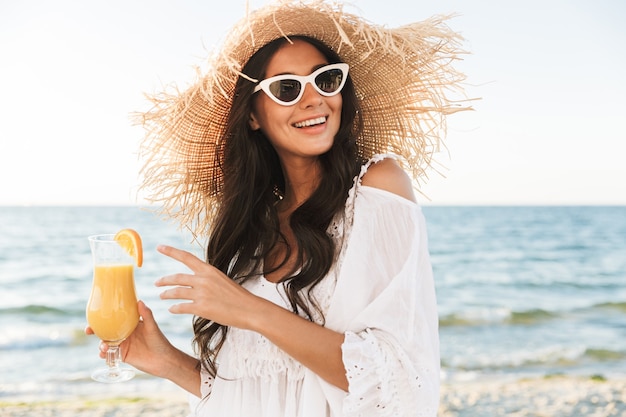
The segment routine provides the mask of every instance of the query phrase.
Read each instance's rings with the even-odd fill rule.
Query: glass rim
[[[115,233],[106,233],[102,234],[97,234],[88,236],[87,238],[89,241],[106,242],[115,242]]]

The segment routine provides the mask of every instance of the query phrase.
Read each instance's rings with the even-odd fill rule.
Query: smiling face
[[[328,151],[331,147],[341,122],[342,97],[340,93],[330,97],[321,96],[311,85],[307,83],[302,99],[294,105],[284,106],[273,101],[261,90],[253,98],[253,109],[250,115],[250,126],[255,130],[261,130],[275,149],[283,164],[289,161],[314,158]],[[278,50],[268,63],[265,78],[281,74],[308,75],[320,67],[330,62],[312,45],[302,40],[295,40],[292,44],[287,43]]]

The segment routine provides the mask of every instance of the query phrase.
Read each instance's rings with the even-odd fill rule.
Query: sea
[[[626,206],[424,206],[439,307],[442,372],[443,382],[563,375],[611,378],[626,375]],[[85,307],[91,288],[92,266],[87,236],[133,227],[142,235],[145,265],[134,273],[138,296],[151,308],[163,332],[179,348],[192,354],[191,317],[168,313],[169,302],[161,300],[154,281],[161,276],[182,270],[180,265],[155,251],[159,243],[176,246],[203,257],[202,244],[176,225],[159,217],[148,207],[125,206],[121,207],[0,207],[0,402],[27,399],[68,399],[95,394],[137,396],[179,390],[172,383],[138,372],[133,380],[118,384],[103,384],[90,380],[91,371],[104,365],[98,354],[98,338],[85,335]]]

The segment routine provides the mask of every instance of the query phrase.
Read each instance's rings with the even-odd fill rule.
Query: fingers
[[[155,283],[156,286],[184,286],[193,288],[198,281],[198,277],[225,278],[226,276],[219,270],[210,264],[201,260],[189,252],[165,245],[160,245],[156,248],[161,253],[186,265],[191,270],[192,274],[186,274],[182,273],[165,276],[159,279]]]
[[[194,275],[186,274],[174,274],[159,278],[155,283],[156,287],[169,286],[177,286],[192,287],[194,286],[196,277]]]
[[[193,301],[195,297],[194,296],[194,292],[193,288],[179,286],[177,287],[170,288],[161,292],[160,297],[162,299],[169,299],[167,300],[175,299],[188,300]]]
[[[169,307],[168,311],[173,314],[184,314],[197,315],[197,312],[195,310],[196,304],[192,302],[187,302],[189,303],[181,303],[173,305]]]
[[[152,311],[142,300],[138,300],[138,312],[143,322],[152,324],[152,323],[156,324]]]
[[[138,311],[141,317],[148,318],[152,318],[152,312],[150,308],[148,308],[146,304],[141,300],[139,300],[138,303]]]
[[[108,349],[108,345],[104,342],[100,340],[99,349],[99,357],[104,359],[105,357],[106,359],[106,353]],[[88,326],[87,326],[84,331],[86,335],[93,335],[95,334],[92,328]]]
[[[160,298],[166,300],[184,300],[190,301],[170,306],[169,311],[174,314],[190,314],[199,315],[198,307],[201,303],[197,302],[200,297],[207,292],[207,285],[219,284],[219,277],[222,273],[217,269],[189,252],[165,245],[158,245],[157,250],[161,253],[184,264],[191,270],[192,274],[186,274],[182,273],[165,276],[157,280],[154,284],[158,287],[173,287],[164,290],[160,295]]]
[[[160,245],[156,247],[158,251],[163,254],[184,264],[193,271],[196,272],[204,268],[206,268],[207,264],[189,252],[165,245]]]
[[[157,280],[154,284],[158,287],[162,287],[167,286],[172,288],[166,289],[160,293],[160,298],[164,300],[171,300],[176,299],[194,301],[198,295],[198,293],[194,287],[198,287],[198,277],[193,275],[185,274],[175,274],[173,275],[165,276]]]
[[[185,274],[175,274],[173,275],[165,276],[157,280],[154,284],[158,287],[162,287],[167,286],[172,288],[166,289],[159,294],[160,298],[164,300],[187,300],[191,302],[171,306],[168,310],[174,314],[188,314],[190,310],[188,305],[192,305],[196,294],[193,287],[197,278],[196,276]]]
[[[181,303],[173,305],[168,309],[171,313],[176,314],[193,314],[193,307],[195,306],[194,302],[196,294],[193,288],[187,287],[183,287],[179,286],[165,290],[160,294],[160,298],[164,300],[188,300],[189,302],[185,303]]]

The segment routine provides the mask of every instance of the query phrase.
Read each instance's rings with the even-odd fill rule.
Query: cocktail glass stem
[[[120,355],[120,351],[119,346],[113,346],[109,345],[107,352],[107,356],[106,361],[107,365],[109,368],[109,373],[110,377],[115,378],[119,377],[120,372],[120,368],[119,364],[121,360]]]

